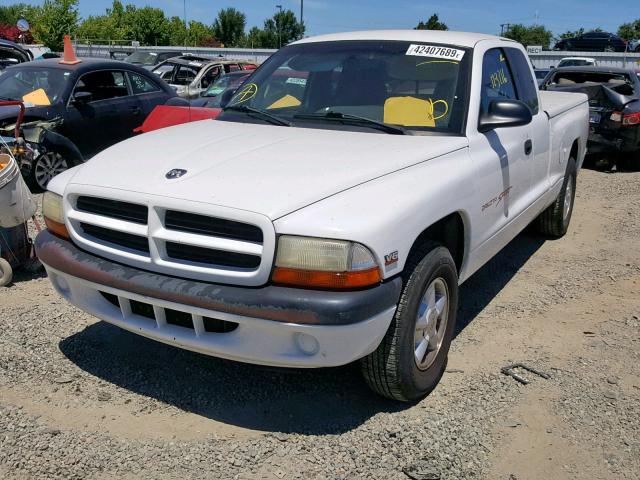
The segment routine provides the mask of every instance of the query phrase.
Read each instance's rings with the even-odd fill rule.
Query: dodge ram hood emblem
[[[181,177],[187,173],[187,170],[181,169],[173,169],[166,173],[165,177],[168,179],[176,179]]]

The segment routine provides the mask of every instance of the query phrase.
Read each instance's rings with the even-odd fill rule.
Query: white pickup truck
[[[251,363],[285,367],[328,367],[360,360],[366,381],[378,393],[404,402],[419,399],[435,387],[444,370],[455,326],[459,286],[533,221],[547,237],[564,236],[571,218],[577,174],[584,158],[588,132],[588,103],[585,95],[537,91],[534,74],[521,44],[483,34],[425,31],[373,31],[322,36],[293,43],[275,53],[236,92],[217,121],[201,121],[152,132],[118,144],[52,180],[42,203],[48,229],[39,235],[35,246],[55,289],[70,302],[101,319],[146,337],[201,353]]]

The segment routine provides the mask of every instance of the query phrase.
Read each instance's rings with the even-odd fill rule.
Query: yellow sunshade
[[[40,88],[33,91],[23,96],[22,99],[25,103],[30,103],[34,105],[42,106],[46,106],[51,105],[51,103],[44,89]]]
[[[435,127],[435,120],[442,118],[448,113],[448,105],[446,101],[442,100],[433,101],[432,99],[425,100],[409,96],[403,97],[392,97],[386,100],[384,106],[384,123],[397,125],[410,126]],[[439,115],[434,115],[434,106],[440,103],[444,105],[445,112]]]
[[[272,109],[301,106],[301,101],[291,95],[287,94],[270,105],[266,109]]]

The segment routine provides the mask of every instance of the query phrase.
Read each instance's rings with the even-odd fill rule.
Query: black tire
[[[11,283],[13,275],[13,271],[11,266],[8,261],[0,257],[0,288],[8,285]]]
[[[33,192],[41,192],[45,190],[49,180],[54,177],[47,175],[46,180],[43,181],[42,173],[42,169],[46,169],[46,162],[48,161],[51,166],[48,170],[51,175],[56,175],[75,165],[73,161],[64,157],[60,154],[54,151],[48,151],[38,156],[33,162],[28,178],[28,183]],[[62,162],[59,167],[58,162]]]
[[[537,228],[538,232],[546,236],[554,238],[560,238],[566,234],[570,223],[574,204],[577,172],[576,171],[576,163],[574,158],[569,158],[564,180],[562,187],[555,201],[544,211],[540,215],[537,219]],[[566,211],[565,210],[566,202],[570,202]],[[571,191],[567,193],[569,187]]]
[[[419,400],[434,389],[444,372],[447,364],[447,356],[455,328],[458,296],[458,279],[456,266],[448,250],[435,242],[428,241],[424,243],[412,254],[405,267],[404,287],[392,322],[383,340],[376,350],[361,360],[362,373],[369,387],[377,393],[388,398],[406,402]],[[446,323],[442,326],[440,317],[435,321],[441,326],[443,335],[439,349],[435,350],[433,362],[424,369],[419,368],[415,358],[415,339],[418,311],[429,286],[440,281],[446,285],[448,298],[447,306],[442,309],[447,315]]]

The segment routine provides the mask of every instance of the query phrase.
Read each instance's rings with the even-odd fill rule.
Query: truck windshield
[[[220,120],[256,122],[256,115],[242,115],[241,105],[280,117],[295,126],[319,128],[386,131],[375,122],[400,127],[406,130],[462,134],[467,107],[469,68],[472,53],[468,49],[447,45],[397,41],[341,41],[291,45],[277,52],[238,90],[228,103],[228,110],[221,115]],[[356,116],[373,122],[354,121]]]

